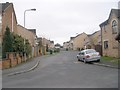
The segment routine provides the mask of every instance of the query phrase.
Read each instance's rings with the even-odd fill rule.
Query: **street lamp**
[[[25,27],[25,17],[26,11],[36,11],[36,9],[28,9],[24,11],[24,29]]]
[[[32,8],[34,9],[28,9],[24,11],[24,30],[25,28],[25,15],[27,11],[36,11],[36,9]],[[24,48],[24,52],[25,62],[26,60],[26,56],[25,49],[25,45]],[[24,46],[25,44],[25,36],[24,38]]]

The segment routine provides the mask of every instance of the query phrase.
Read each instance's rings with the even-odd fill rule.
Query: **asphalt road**
[[[7,76],[8,73],[10,73],[10,71],[15,71],[13,70],[8,71],[3,71],[3,76],[2,80],[3,84],[3,88],[118,88],[118,69],[111,68],[107,67],[99,66],[91,64],[85,64],[82,62],[78,62],[76,56],[77,52],[75,51],[61,51],[60,53],[53,55],[45,57],[39,57],[33,60],[36,61],[40,60],[40,63],[38,67],[34,70],[29,72],[11,76]],[[30,62],[29,64],[21,65],[20,67],[28,67],[28,65],[30,66]]]

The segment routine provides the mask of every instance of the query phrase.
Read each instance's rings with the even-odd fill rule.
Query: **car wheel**
[[[81,60],[79,59],[77,55],[78,62],[79,61]]]
[[[100,62],[100,58],[99,60],[96,61],[99,62]]]
[[[84,58],[83,60],[86,65],[86,60]]]

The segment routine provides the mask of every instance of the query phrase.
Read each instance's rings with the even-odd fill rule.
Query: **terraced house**
[[[5,2],[7,3],[3,3],[1,4],[2,6],[1,18],[2,28],[1,26],[0,38],[2,42],[2,38],[6,29],[7,25],[8,26],[11,32],[17,33],[17,21],[14,9],[13,4],[11,3]]]
[[[118,57],[120,57],[120,51],[119,46],[120,48],[119,44],[115,39],[118,35],[118,34],[120,31],[120,22],[119,24],[120,20],[120,9],[112,9],[110,13],[109,18],[107,20],[100,24],[101,32],[102,48],[103,56]]]
[[[85,48],[84,41],[87,36],[87,34],[83,32],[83,33],[80,34],[70,40],[71,43],[69,44],[72,46],[73,50],[80,50]]]
[[[27,39],[31,46],[33,51],[32,52],[32,57],[37,55],[36,47],[35,48],[36,43],[35,38],[36,40],[35,36],[36,38],[36,33],[34,33],[31,31],[27,29],[20,25],[18,25],[16,16],[13,3],[5,2],[7,3],[0,3],[1,8],[2,6],[2,11],[0,10],[1,11],[0,14],[0,43],[2,43],[2,39],[6,30],[6,27],[8,27],[10,31],[11,32],[15,34],[15,35],[19,35],[21,37],[25,39]],[[3,66],[4,68],[4,62],[5,62],[5,65],[8,65],[8,66],[5,66],[5,68],[8,68],[12,66],[9,62],[10,62],[10,60],[12,60],[14,64],[14,67],[18,62],[19,64],[19,60],[15,59],[17,58],[17,55],[15,54],[14,54],[14,55],[11,56],[14,57],[14,56],[15,55],[15,56],[15,58],[8,60],[7,59],[9,58],[3,58],[6,59],[2,61],[5,61],[3,62]],[[34,50],[33,48],[34,46]],[[23,59],[22,57],[21,59]],[[9,63],[9,65],[7,64]],[[14,53],[17,53],[15,52]]]
[[[92,34],[87,35],[87,36],[84,41],[84,45],[87,49],[91,49],[91,48],[96,50],[97,51],[102,55],[101,41],[101,31],[99,31],[101,30],[97,31]]]

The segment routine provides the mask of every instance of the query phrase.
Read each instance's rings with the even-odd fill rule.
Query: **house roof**
[[[50,43],[54,43],[54,41],[50,41]]]
[[[27,29],[30,31],[36,35],[36,29]]]
[[[100,24],[100,27],[104,26],[108,24],[108,20],[104,21],[104,22]]]
[[[2,3],[2,12],[4,12],[7,7],[13,3],[5,2],[7,3]]]
[[[2,5],[2,13],[5,12],[6,9],[11,5],[12,5],[15,18],[17,24],[17,20],[14,8],[13,3],[5,2],[7,3],[1,3]]]
[[[76,37],[70,37],[70,40],[74,39]]]
[[[78,38],[76,37],[83,35],[81,34],[85,34],[88,35],[84,32],[80,34],[79,34],[75,37],[73,38]]]
[[[117,17],[118,19],[120,16],[120,9],[112,9],[111,12],[115,14]]]
[[[111,11],[108,19],[99,25],[101,27],[107,25],[109,20],[112,13],[114,13],[119,20],[120,20],[120,9],[111,9]]]

